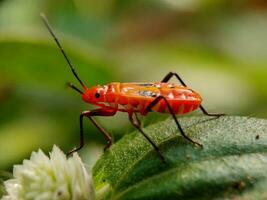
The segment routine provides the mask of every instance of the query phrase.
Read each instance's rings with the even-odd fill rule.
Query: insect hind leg
[[[178,74],[173,72],[169,72],[162,80],[161,82],[167,83],[173,76],[175,76],[183,86],[187,87],[187,85],[185,83]]]
[[[174,75],[181,84],[182,85],[186,87],[187,87],[187,86],[180,76],[176,73],[172,72],[169,72],[162,80],[161,82],[167,83]],[[224,113],[209,113],[201,104],[199,107],[204,115],[210,116],[214,116],[219,117],[225,115]]]
[[[186,135],[181,126],[172,108],[167,99],[163,96],[159,96],[153,100],[146,108],[146,112],[152,111],[150,110],[162,100],[164,100],[170,113],[172,116],[178,128],[181,133],[182,136],[186,139],[192,143],[201,147],[202,149],[203,145],[195,141]]]

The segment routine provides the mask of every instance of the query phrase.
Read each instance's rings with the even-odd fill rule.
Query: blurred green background
[[[204,100],[203,104],[210,111],[224,112],[230,114],[267,118],[267,4],[265,0],[239,0],[235,1],[217,0],[105,0],[101,1],[85,0],[0,0],[0,170],[11,170],[13,165],[19,163],[30,155],[31,151],[41,148],[46,151],[50,150],[53,144],[58,144],[66,153],[79,143],[79,127],[78,120],[80,112],[92,107],[82,102],[78,93],[65,87],[65,82],[70,81],[79,86],[40,18],[40,11],[45,13],[72,62],[75,66],[82,80],[89,86],[116,81],[122,82],[141,81],[160,81],[170,70],[179,73],[188,85],[202,95]],[[86,146],[80,153],[89,167],[102,152],[105,141],[94,127],[86,120]],[[116,140],[132,129],[125,114],[120,114],[109,118],[97,118]],[[163,115],[155,114],[150,116],[146,123],[153,122]]]

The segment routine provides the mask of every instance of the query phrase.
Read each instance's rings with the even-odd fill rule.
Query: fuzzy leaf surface
[[[152,147],[138,131],[127,134],[107,151],[103,155],[94,167],[93,172],[94,182],[98,199],[124,200],[129,199],[225,199],[233,198],[244,199],[266,199],[267,193],[265,189],[267,185],[267,120],[253,118],[228,116],[217,118],[207,117],[184,117],[179,120],[186,134],[191,138],[203,144],[203,149],[193,145],[182,137],[177,129],[176,125],[172,119],[168,119],[162,122],[157,123],[144,128],[145,131],[159,147],[166,160],[167,164],[162,162]]]

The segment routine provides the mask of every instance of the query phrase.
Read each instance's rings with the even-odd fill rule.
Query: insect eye
[[[100,97],[100,93],[95,93],[95,98],[99,98]]]

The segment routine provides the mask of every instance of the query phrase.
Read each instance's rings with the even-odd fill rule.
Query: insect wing
[[[154,85],[156,84],[150,83],[123,83],[121,86],[121,95],[123,96],[141,98],[154,98],[160,95],[160,90]]]

